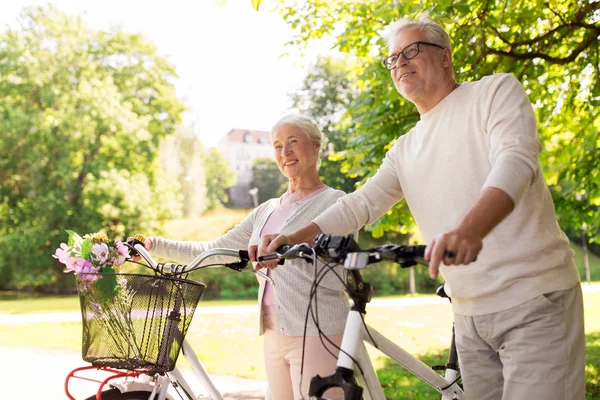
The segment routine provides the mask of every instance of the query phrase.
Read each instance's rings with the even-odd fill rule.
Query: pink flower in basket
[[[69,247],[65,243],[61,243],[60,247],[56,249],[55,254],[52,256],[60,261],[62,263],[66,265],[69,257]]]
[[[129,256],[127,247],[120,241],[111,241],[105,234],[99,233],[86,234],[82,237],[73,231],[66,230],[69,235],[68,244],[63,243],[57,248],[53,257],[57,259],[66,266],[65,272],[72,272],[79,276],[80,279],[87,280],[95,280],[97,278],[89,274],[96,274],[105,272],[112,273],[122,265]]]
[[[77,257],[68,257],[66,264],[65,272],[74,272],[75,274],[90,273],[97,273],[100,267],[95,267],[90,261]]]

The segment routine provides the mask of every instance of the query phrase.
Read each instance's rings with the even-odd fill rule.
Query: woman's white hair
[[[285,125],[297,127],[305,133],[313,143],[318,144],[321,150],[324,139],[324,135],[314,119],[301,114],[291,113],[285,115],[277,121],[271,129],[270,133],[271,143],[273,140],[273,136],[280,127]],[[317,169],[320,165],[321,161],[320,156],[317,162]]]
[[[388,48],[390,52],[394,44],[394,41],[399,32],[406,29],[420,29],[424,31],[427,39],[427,41],[440,45],[446,48],[451,48],[451,43],[450,38],[447,32],[437,23],[429,18],[427,14],[423,12],[418,20],[407,18],[403,18],[390,24],[388,28],[387,37]]]

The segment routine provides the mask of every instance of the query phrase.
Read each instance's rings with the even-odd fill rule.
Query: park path
[[[0,365],[0,376],[6,377],[1,398],[9,400],[33,400],[44,399],[53,400],[66,399],[64,392],[64,381],[69,372],[76,367],[87,365],[82,361],[80,352],[60,350],[19,347],[11,347],[0,345],[0,353],[2,361]],[[267,385],[265,381],[228,376],[211,375],[214,384],[223,395],[225,400],[255,400],[264,399]],[[71,394],[78,400],[82,400],[95,393],[99,384],[72,378],[69,388]],[[198,393],[205,393],[203,389],[198,383],[190,370],[182,369],[187,381],[191,384]],[[97,371],[91,371],[84,376],[105,378],[109,375],[102,374]]]

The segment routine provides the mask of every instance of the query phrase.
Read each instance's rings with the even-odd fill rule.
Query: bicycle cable
[[[443,391],[449,388],[459,381],[461,378],[460,374],[454,381],[445,387],[444,387],[439,390]]]
[[[329,354],[336,359],[339,357],[329,349],[325,343],[326,341],[335,349],[349,357],[359,370],[364,377],[364,372],[358,361],[331,340],[320,328],[318,314],[318,303],[317,290],[323,279],[330,273],[334,274],[338,281],[340,281],[347,292],[350,289],[345,280],[336,272],[336,267],[341,266],[341,263],[334,261],[329,261],[322,263],[322,267],[318,271],[316,260],[316,254],[313,248],[313,262],[315,266],[315,278],[312,285],[307,308],[304,327],[301,368],[300,387],[302,383],[303,377],[304,355],[305,351],[306,336],[308,317],[310,315],[316,328],[322,345]],[[315,304],[313,310],[313,298]],[[342,271],[345,271],[342,266]]]

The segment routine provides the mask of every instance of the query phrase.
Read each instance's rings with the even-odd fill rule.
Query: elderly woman
[[[324,136],[313,120],[302,115],[292,114],[283,117],[271,129],[271,139],[275,160],[282,174],[289,179],[288,190],[279,198],[273,198],[260,205],[240,223],[220,238],[210,242],[189,242],[173,241],[157,237],[149,237],[144,246],[154,254],[181,262],[189,262],[199,254],[211,248],[249,248],[252,257],[262,236],[267,234],[292,232],[307,224],[342,197],[344,193],[326,186],[318,177],[319,154]],[[259,277],[260,334],[264,336],[264,359],[271,398],[280,400],[308,398],[307,392],[310,379],[317,374],[324,376],[331,374],[335,369],[336,361],[323,346],[316,326],[310,317],[306,329],[306,336],[302,382],[300,373],[302,360],[303,337],[305,330],[305,318],[315,271],[314,266],[301,260],[291,260],[281,267],[267,270],[274,282],[275,287]],[[330,272],[320,283],[318,293],[318,316],[320,329],[331,341],[339,346],[348,310],[348,302],[342,283]],[[334,393],[336,389],[328,392],[328,398],[343,398],[342,392]],[[329,351],[337,355],[337,349],[328,344]],[[267,265],[258,264],[259,268]]]

